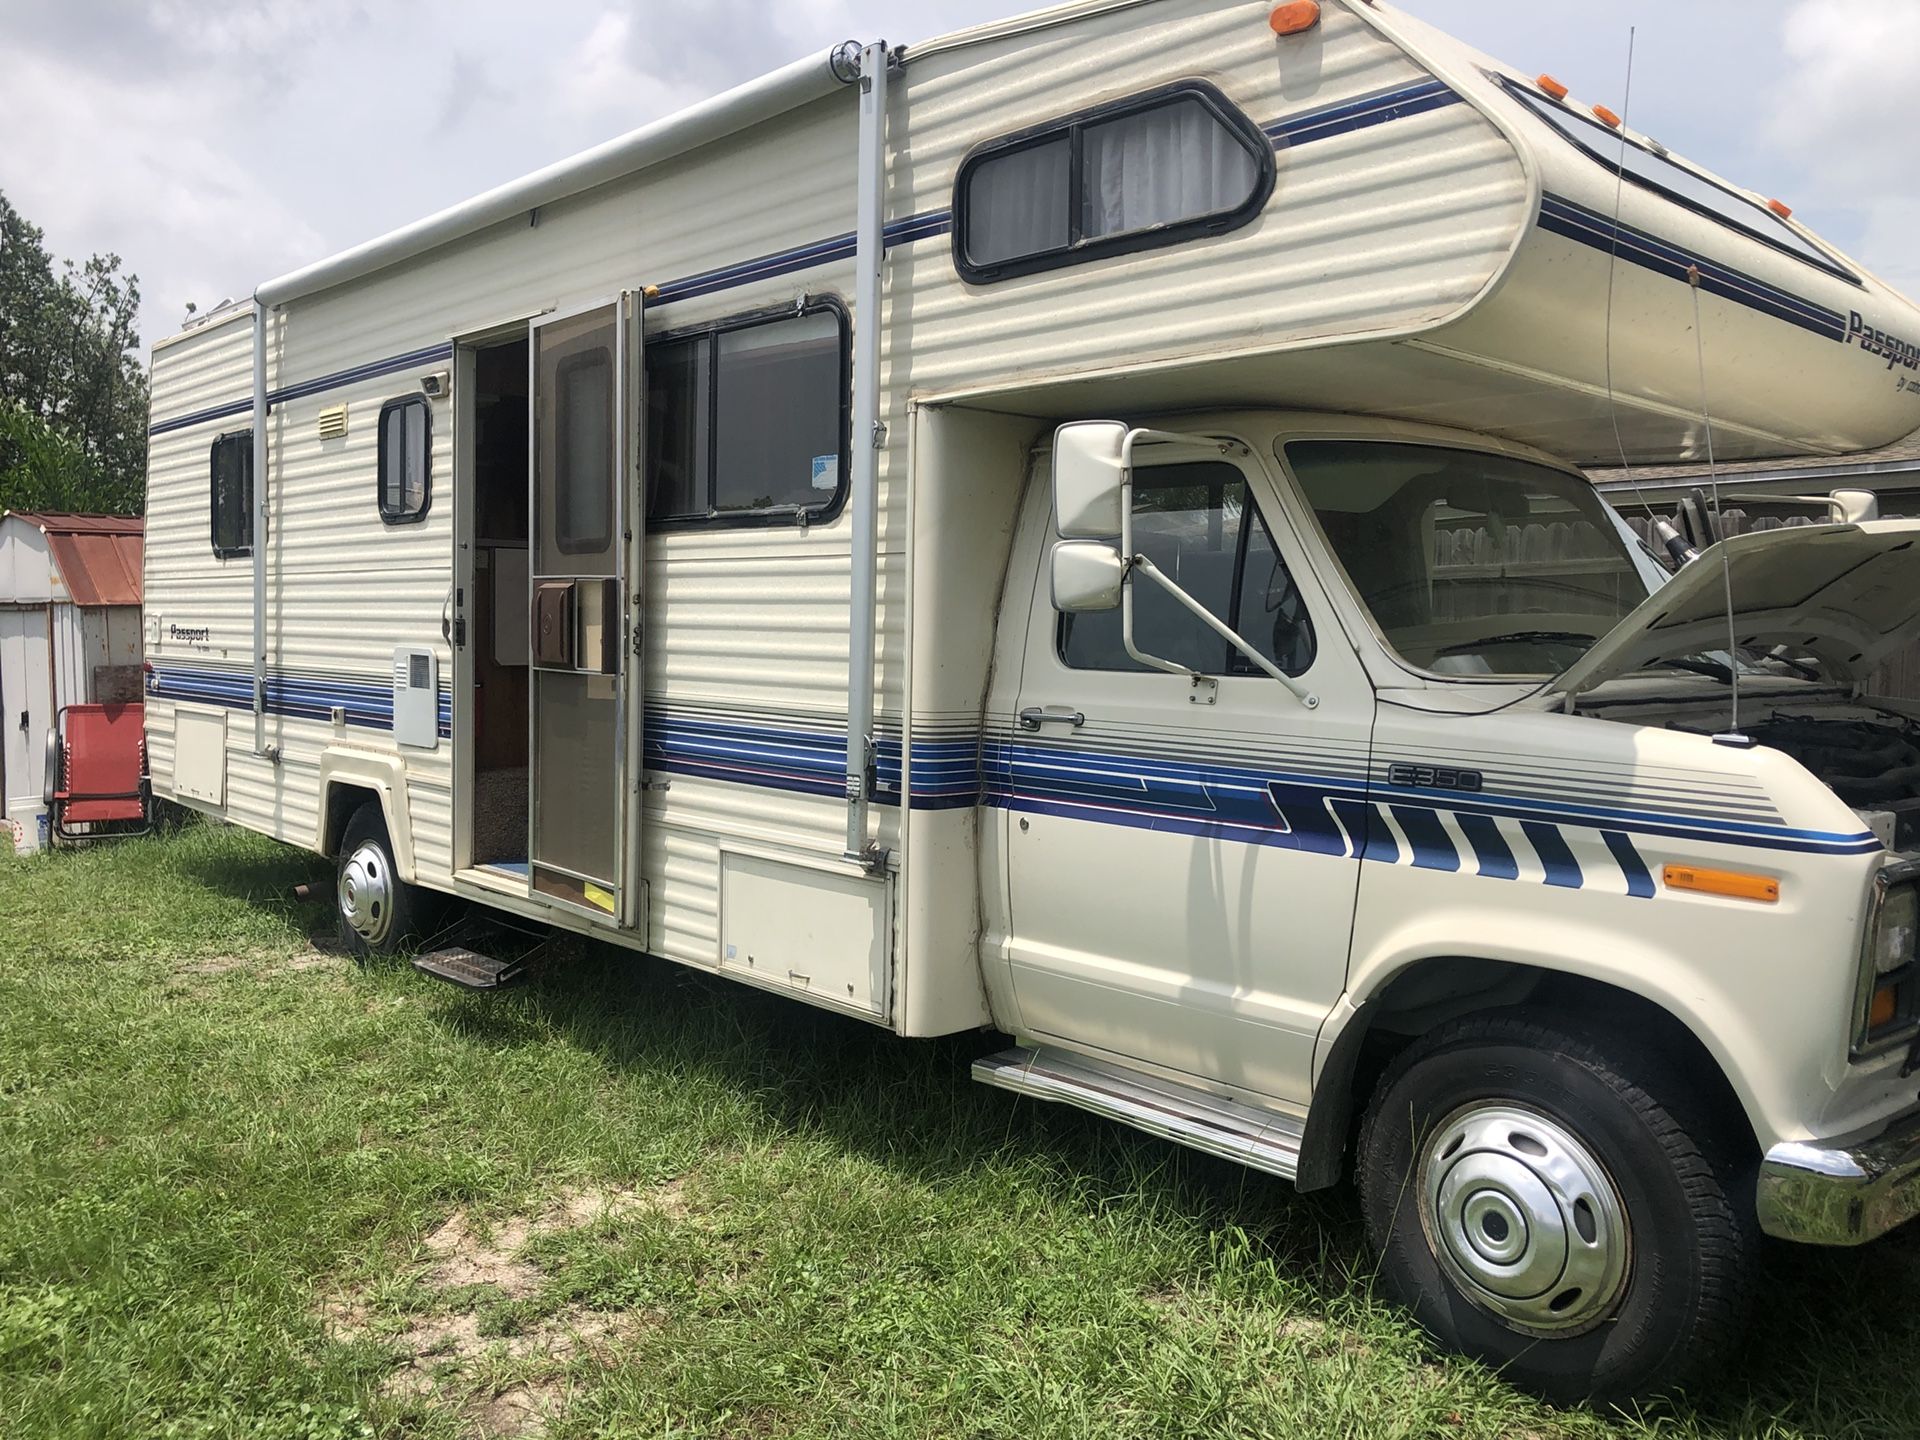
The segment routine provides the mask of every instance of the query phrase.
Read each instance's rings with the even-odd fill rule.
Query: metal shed
[[[46,736],[59,709],[72,703],[138,701],[142,658],[141,604],[144,520],[136,517],[0,511],[0,735],[0,841],[28,851],[44,843],[43,790]]]

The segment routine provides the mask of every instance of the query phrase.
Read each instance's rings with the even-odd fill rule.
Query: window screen
[[[252,431],[248,430],[220,436],[212,446],[210,464],[211,541],[214,554],[220,558],[250,555],[252,542],[253,482]]]
[[[1300,675],[1311,665],[1316,649],[1314,633],[1298,592],[1237,467],[1219,461],[1139,470],[1134,485],[1133,535],[1135,548],[1208,610],[1288,674]],[[1141,650],[1206,675],[1258,673],[1246,657],[1151,580],[1134,580],[1134,643]],[[1060,616],[1059,646],[1064,663],[1078,669],[1151,671],[1126,652],[1120,610]]]
[[[845,323],[837,307],[820,306],[800,314],[748,318],[652,342],[646,350],[648,403],[647,452],[651,520],[666,522],[704,520],[738,523],[819,519],[837,511],[845,492],[848,386]]]
[[[611,357],[604,348],[586,351],[562,361],[557,375],[556,454],[556,540],[560,551],[571,554],[594,554],[605,550],[611,540],[613,464],[613,367]]]
[[[1251,219],[1268,197],[1273,181],[1272,145],[1218,90],[1197,80],[1071,117],[982,147],[962,163],[956,187],[955,263],[969,280],[984,281],[1180,241],[1188,236],[1229,230]]]
[[[1660,192],[1676,202],[1843,278],[1855,278],[1832,258],[1782,220],[1748,198],[1688,168],[1624,138],[1621,133],[1503,77],[1496,77],[1507,92],[1607,169],[1643,187]]]
[[[424,397],[415,396],[386,402],[380,413],[378,429],[378,507],[382,520],[389,524],[413,523],[425,518],[430,500],[430,405]]]

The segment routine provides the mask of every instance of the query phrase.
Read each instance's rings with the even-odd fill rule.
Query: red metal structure
[[[49,737],[44,798],[49,812],[52,835],[59,842],[77,843],[146,832],[150,827],[150,803],[143,731],[143,706],[139,703],[73,704],[60,709]]]

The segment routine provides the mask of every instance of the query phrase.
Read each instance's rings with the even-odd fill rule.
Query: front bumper
[[[1920,1213],[1920,1110],[1914,1110],[1861,1134],[1830,1141],[1779,1143],[1768,1150],[1761,1165],[1756,1190],[1756,1207],[1761,1228],[1770,1235],[1795,1242],[1829,1245],[1856,1245],[1874,1239]]]

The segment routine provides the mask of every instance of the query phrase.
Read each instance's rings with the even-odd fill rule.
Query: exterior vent
[[[318,430],[321,440],[345,437],[348,432],[348,411],[345,403],[324,409],[319,413]]]

